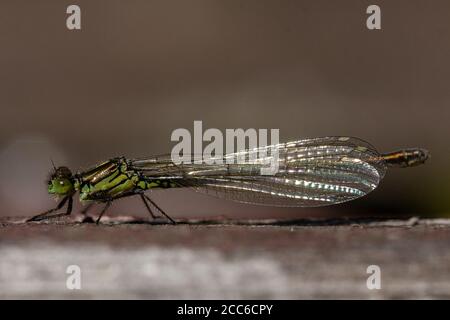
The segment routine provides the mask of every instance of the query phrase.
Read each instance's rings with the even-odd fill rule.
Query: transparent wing
[[[130,160],[130,168],[140,171],[147,179],[169,179],[184,187],[193,187],[196,191],[222,198],[241,202],[277,206],[296,206],[305,207],[329,205],[352,200],[365,195],[375,189],[385,173],[387,167],[379,154],[370,144],[357,138],[341,137],[324,137],[296,141],[229,154],[222,157],[204,159],[196,163],[175,165],[169,156]],[[272,175],[263,175],[261,170],[276,160],[279,169]]]

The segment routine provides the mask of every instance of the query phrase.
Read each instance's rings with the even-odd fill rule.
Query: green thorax
[[[130,169],[125,158],[113,158],[91,169],[75,175],[75,188],[80,194],[80,200],[83,201],[95,200],[99,201],[106,200],[110,200],[124,196],[126,196],[141,192],[145,190],[156,188],[169,188],[177,186],[170,180],[152,179],[142,176],[139,171]]]

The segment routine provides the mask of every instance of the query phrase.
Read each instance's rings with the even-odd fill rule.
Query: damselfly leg
[[[151,208],[147,202],[147,201],[142,193],[140,196],[147,210],[153,219],[157,219],[158,218],[153,212],[151,209]]]
[[[27,222],[38,221],[47,220],[64,216],[70,215],[72,211],[73,204],[73,200],[72,196],[65,196],[55,208],[48,210],[45,212],[41,214],[35,216],[27,220]],[[68,204],[66,212],[57,214],[51,215],[50,214],[60,209],[64,206],[68,200]]]
[[[110,206],[112,202],[113,201],[108,201],[102,210],[96,221],[96,224],[100,224],[99,223],[102,217],[107,210]]]
[[[153,218],[157,218],[153,213],[150,208],[150,207],[147,202],[148,201],[162,214],[173,224],[176,224],[176,222],[161,209],[151,198],[146,195],[142,193],[141,196],[142,199],[146,207]]]
[[[158,219],[159,217],[154,214],[151,208],[150,204],[153,206],[164,216],[173,224],[177,223],[161,209],[151,198],[144,194],[139,192],[139,193],[128,194],[124,194],[123,196],[107,201],[105,207],[104,207],[96,220],[96,224],[99,224],[100,221],[103,215],[104,215],[111,205],[113,201],[123,197],[125,197],[133,195],[139,195],[143,202],[147,210],[153,219]],[[85,214],[92,208],[95,203],[96,202],[93,202],[89,204],[82,210],[83,215],[84,214]]]

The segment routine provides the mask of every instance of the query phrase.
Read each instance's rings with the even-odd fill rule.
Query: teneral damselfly
[[[276,206],[312,207],[330,205],[349,201],[363,196],[374,190],[384,176],[388,167],[410,167],[424,163],[428,157],[428,151],[418,148],[406,149],[381,155],[368,143],[358,138],[342,137],[324,137],[320,138],[305,139],[266,147],[277,150],[278,171],[272,175],[261,175],[261,168],[266,164],[268,159],[251,157],[256,153],[260,153],[261,149],[253,149],[225,155],[222,163],[212,163],[206,159],[192,163],[175,164],[169,156],[160,156],[141,159],[113,158],[98,165],[91,169],[74,174],[66,167],[56,167],[48,182],[48,192],[62,198],[56,208],[47,211],[28,220],[36,221],[69,215],[72,211],[73,197],[78,191],[80,200],[87,203],[84,213],[95,203],[103,203],[104,207],[97,220],[97,224],[113,201],[124,197],[139,196],[152,217],[156,217],[151,208],[155,208],[171,222],[176,223],[144,192],[158,188],[180,188],[187,187],[222,198],[249,203]],[[62,213],[52,214],[65,206],[67,202],[67,210]],[[239,158],[246,161],[233,161]]]

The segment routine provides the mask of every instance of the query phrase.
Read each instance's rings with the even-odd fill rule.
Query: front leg
[[[39,221],[46,220],[64,215],[68,215],[71,214],[73,201],[72,196],[65,196],[55,208],[48,210],[45,212],[41,214],[35,216],[27,220],[26,221],[26,222]],[[68,199],[69,201],[68,207],[66,212],[62,214],[52,215],[48,215],[60,209],[64,206]]]

